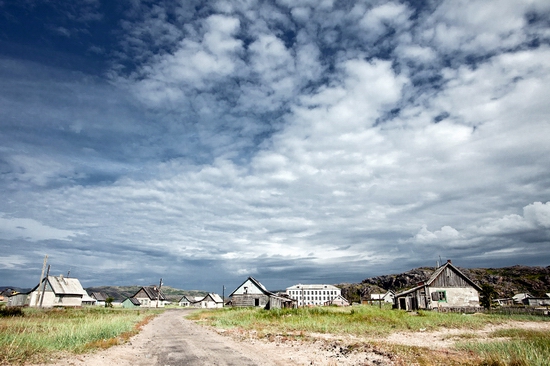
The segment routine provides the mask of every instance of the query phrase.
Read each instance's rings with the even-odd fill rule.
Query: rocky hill
[[[463,273],[479,285],[485,284],[489,284],[493,286],[501,298],[505,298],[510,297],[517,293],[529,293],[537,297],[544,297],[546,293],[550,293],[550,266],[546,267],[532,267],[515,265],[517,266],[498,268],[478,268],[468,269],[458,267]],[[361,283],[349,284],[342,284],[338,285],[342,290],[342,295],[352,301],[358,302],[362,296],[369,297],[371,293],[382,293],[388,290],[392,290],[397,292],[414,287],[420,282],[427,281],[435,270],[435,267],[421,267],[399,274],[384,275],[365,279]]]
[[[100,292],[115,299],[115,301],[122,301],[127,298],[132,296],[140,290],[141,286],[100,286],[98,287],[89,287],[85,289],[89,294],[93,292]],[[162,286],[162,291],[167,299],[168,300],[174,302],[178,301],[183,295],[192,296],[204,296],[208,294],[202,291],[190,290],[182,290],[173,288],[169,286]]]

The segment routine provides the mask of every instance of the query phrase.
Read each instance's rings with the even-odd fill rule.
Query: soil
[[[70,356],[50,361],[49,366],[91,366],[108,365],[133,366],[221,365],[249,366],[286,365],[326,365],[330,366],[375,365],[406,365],[396,356],[384,351],[384,345],[396,344],[423,347],[435,350],[451,350],[454,343],[464,336],[482,340],[492,331],[505,328],[524,328],[550,331],[550,322],[511,322],[500,325],[492,325],[480,330],[448,329],[428,332],[421,329],[415,332],[394,333],[385,338],[363,338],[352,336],[339,336],[327,334],[308,334],[304,337],[287,337],[275,335],[260,338],[253,332],[218,329],[198,324],[183,317],[193,310],[187,309],[166,310],[143,327],[142,331],[124,344],[104,350],[82,355]]]

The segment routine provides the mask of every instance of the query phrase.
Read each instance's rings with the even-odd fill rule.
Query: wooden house
[[[437,309],[443,311],[461,310],[462,311],[474,311],[480,309],[479,296],[481,288],[466,276],[448,260],[445,264],[436,269],[428,281],[420,284],[416,287],[402,292],[395,295],[394,304],[394,308],[412,311],[421,309],[432,310]]]
[[[148,287],[143,287],[135,294],[131,298],[137,299],[140,303],[142,307],[164,307],[166,302],[166,298],[160,289],[155,286],[146,286]]]
[[[292,299],[276,295],[272,292],[268,291],[261,283],[252,277],[249,277],[228,296],[231,298],[231,305],[234,307],[261,307],[267,309],[275,309],[289,307],[293,307],[295,302]]]

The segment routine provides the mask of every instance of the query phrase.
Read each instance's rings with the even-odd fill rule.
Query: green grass
[[[256,332],[258,337],[269,337],[274,334],[298,338],[313,333],[328,333],[336,335],[354,335],[370,339],[379,346],[397,354],[408,362],[420,365],[479,365],[494,366],[547,365],[550,358],[548,349],[550,332],[529,332],[517,331],[504,335],[498,332],[493,333],[494,342],[480,344],[474,342],[475,331],[491,324],[501,324],[512,320],[521,321],[546,321],[550,319],[529,315],[519,315],[477,314],[466,315],[455,313],[443,313],[424,311],[413,313],[385,308],[381,309],[375,306],[355,306],[350,308],[321,307],[293,309],[267,310],[255,308],[230,308],[202,311],[191,314],[188,318],[205,322],[209,325],[228,329],[233,328]],[[382,345],[374,338],[383,337],[393,332],[422,331],[438,330],[444,328],[464,329],[464,333],[457,337],[460,341],[456,349],[443,352],[431,350],[427,347],[415,347],[392,345]],[[517,363],[524,358],[526,363]],[[508,337],[503,341],[498,337]],[[533,333],[532,337],[526,336]]]
[[[106,308],[59,309],[42,310],[26,308],[22,317],[8,317],[0,318],[0,364],[13,364],[39,361],[48,357],[57,352],[81,353],[92,349],[108,347],[122,342],[137,331],[142,324],[159,311],[141,311]]]
[[[308,308],[269,310],[244,308],[230,308],[214,311],[203,311],[192,314],[188,318],[197,320],[202,319],[214,326],[224,328],[236,327],[259,332],[270,333],[277,331],[284,333],[306,332],[323,333],[383,336],[396,331],[434,330],[442,327],[451,328],[478,329],[488,324],[499,324],[511,318],[507,316],[475,314],[476,315],[467,315],[452,313],[423,312],[413,313],[397,310],[380,309],[374,306],[355,306],[351,308],[321,307]],[[515,317],[515,319],[533,319],[533,317]]]
[[[459,343],[456,348],[460,350],[472,351],[480,355],[487,360],[487,365],[492,365],[497,366],[501,365],[530,366],[545,366],[549,364],[550,360],[550,332],[519,329],[505,329],[496,331],[490,334],[489,338],[495,338],[498,340],[483,342],[469,342]]]

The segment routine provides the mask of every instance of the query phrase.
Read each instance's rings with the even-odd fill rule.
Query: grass
[[[466,315],[455,313],[422,312],[412,313],[396,310],[380,309],[374,306],[358,306],[351,308],[321,307],[292,309],[267,310],[244,308],[226,308],[222,310],[197,312],[189,316],[190,319],[207,321],[211,325],[223,328],[237,327],[243,329],[266,333],[272,333],[276,331],[283,333],[307,332],[322,333],[384,336],[396,331],[406,331],[433,330],[443,327],[450,328],[479,329],[488,324],[499,324],[511,318],[507,316],[475,314],[476,315]],[[534,317],[521,317],[526,320]]]
[[[140,327],[151,319],[159,311],[141,311],[95,307],[93,308],[71,309],[51,309],[47,310],[27,308],[23,309],[23,316],[0,318],[0,364],[22,364],[26,362],[39,362],[54,357],[55,353],[62,352],[81,353],[100,348],[106,348],[123,342],[139,331]]]
[[[350,308],[321,307],[293,309],[266,310],[249,308],[229,308],[192,313],[188,318],[204,322],[209,325],[227,329],[231,328],[254,332],[259,337],[271,338],[274,333],[285,337],[304,338],[313,333],[329,333],[335,335],[352,335],[369,339],[379,348],[398,355],[405,360],[405,364],[412,363],[420,365],[475,365],[500,366],[547,365],[550,358],[549,344],[550,332],[527,332],[517,330],[506,335],[497,331],[492,336],[493,342],[475,343],[475,331],[491,324],[501,324],[511,320],[522,321],[545,321],[549,319],[528,315],[472,314],[466,315],[455,313],[422,312],[412,313],[373,306],[355,306]],[[428,348],[385,344],[376,340],[393,332],[407,332],[439,330],[444,328],[464,329],[464,333],[457,337],[459,341],[455,349],[436,351]],[[525,363],[517,363],[523,359]]]
[[[488,365],[501,366],[499,365],[530,366],[544,366],[548,365],[550,358],[550,332],[519,329],[503,329],[492,333],[488,336],[497,340],[486,342],[466,342],[457,344],[457,349],[475,352],[488,360]]]

